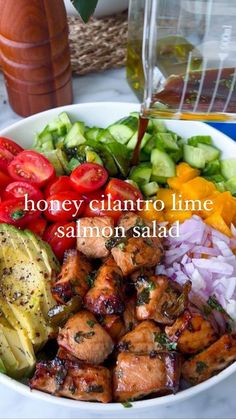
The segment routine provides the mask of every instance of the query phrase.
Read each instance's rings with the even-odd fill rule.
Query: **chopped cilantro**
[[[126,408],[132,408],[133,407],[132,403],[131,403],[128,401],[124,402],[121,404]]]
[[[86,280],[86,281],[90,288],[92,288],[94,285],[96,274],[98,272],[95,271],[91,272],[91,273],[87,275]]]
[[[150,292],[148,288],[144,288],[139,294],[137,298],[137,302],[136,305],[139,306],[146,304],[148,304],[150,300]]]
[[[23,216],[24,218],[25,212],[23,209],[19,209],[15,211],[11,214],[11,216],[12,220],[16,221],[22,218]]]
[[[172,342],[166,335],[165,333],[160,333],[154,332],[154,342],[159,343],[162,347],[167,349],[168,350],[176,350],[177,348],[177,344],[176,342]]]
[[[156,287],[156,285],[153,281],[149,280],[148,283],[148,287],[149,291],[153,291]]]
[[[122,251],[124,251],[126,246],[124,242],[122,242],[118,244],[117,247]]]
[[[117,377],[118,379],[122,379],[123,377],[123,370],[120,368],[117,372]]]
[[[225,313],[225,311],[221,304],[218,302],[215,296],[210,296],[207,302],[207,304],[214,310],[216,310],[222,313]]]
[[[95,321],[91,320],[88,320],[87,323],[89,326],[89,327],[93,328],[95,324]]]
[[[208,368],[207,364],[201,361],[198,361],[196,364],[196,372],[199,374],[201,374],[204,370]]]
[[[144,279],[146,280],[143,281],[142,279],[142,285],[144,285],[144,287],[140,293],[138,295],[137,301],[136,305],[138,306],[146,304],[148,304],[150,300],[150,291],[153,291],[156,287],[155,283],[153,281]],[[137,281],[137,286],[139,287],[140,280]]]
[[[88,393],[103,393],[104,391],[104,389],[102,385],[97,385],[93,384],[95,385],[89,385],[87,389],[85,391]]]
[[[80,331],[78,332],[74,335],[74,339],[76,343],[83,343],[85,339],[89,339],[93,336],[95,335],[95,331],[87,332],[88,333]]]

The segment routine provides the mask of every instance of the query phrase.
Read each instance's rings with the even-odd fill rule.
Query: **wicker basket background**
[[[79,17],[68,17],[70,35],[71,59],[73,72],[78,75],[84,75],[88,73],[106,70],[106,69],[119,68],[125,65],[126,59],[127,35],[128,27],[127,12],[121,14],[100,19],[91,19],[89,23],[85,24],[81,21]]]

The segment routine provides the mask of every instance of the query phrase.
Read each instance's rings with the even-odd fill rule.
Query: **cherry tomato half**
[[[27,210],[25,208],[25,204],[24,199],[12,199],[0,203],[0,222],[3,223],[11,224],[17,227],[25,227],[27,224],[36,219],[40,216],[40,212],[35,208],[35,210],[31,209]]]
[[[105,190],[106,195],[110,194],[112,200],[115,201],[117,200],[122,202],[130,200],[134,202],[134,203],[139,199],[143,199],[143,197],[141,193],[137,188],[132,185],[131,185],[126,182],[119,179],[114,179],[110,180]]]
[[[34,184],[40,187],[44,186],[55,174],[55,170],[52,164],[42,155],[34,151],[29,150],[25,150],[18,154],[11,162],[8,167],[8,171],[10,175],[14,180],[21,181],[26,181]]]
[[[0,168],[1,170],[6,171],[9,165],[14,158],[14,155],[9,152],[8,150],[1,147],[0,148]]]
[[[47,225],[47,221],[41,216],[37,219],[32,221],[28,224],[27,224],[26,228],[28,229],[39,236],[42,237],[46,229]]]
[[[76,225],[75,221],[70,223],[55,223],[48,227],[45,232],[43,238],[51,247],[54,253],[59,260],[62,261],[65,251],[76,247]]]
[[[108,178],[108,173],[104,167],[98,164],[94,163],[83,163],[76,168],[71,174],[70,177],[73,187],[77,192],[82,193],[89,193],[97,190],[101,188],[106,182]]]
[[[102,200],[106,198],[105,191],[102,189],[96,191],[95,192],[89,193],[85,195],[83,193],[83,197],[85,201],[85,203],[88,203],[92,201],[93,200]]]
[[[24,198],[26,194],[29,198],[27,199],[32,199],[36,202],[42,199],[43,199],[43,195],[41,191],[36,187],[29,183],[23,181],[21,182],[13,182],[8,185],[5,190],[3,195],[3,199],[5,200],[17,198]]]
[[[4,137],[0,137],[0,148],[1,148],[8,151],[9,152],[14,156],[15,156],[24,150],[23,149],[23,148],[12,140],[8,138]]]
[[[67,176],[61,176],[52,180],[46,188],[45,191],[45,196],[47,197],[57,194],[61,192],[71,191],[73,190],[71,182],[69,177]]]
[[[108,209],[108,201],[106,198],[102,200],[98,200],[98,202],[94,201],[93,203],[87,203],[83,213],[84,218],[85,217],[89,217],[104,216],[108,216],[114,219],[115,223],[116,223],[122,214],[122,211],[118,211],[106,209],[107,207]],[[111,209],[112,207],[112,202],[111,204]]]
[[[6,186],[12,182],[12,179],[6,174],[0,171],[0,190],[2,191]]]
[[[9,139],[4,137],[0,137],[0,170],[1,168],[4,172],[5,171],[10,163],[18,153],[19,153],[24,150],[17,144],[13,141]]]
[[[66,191],[68,192],[63,192],[50,196],[47,200],[47,209],[45,212],[45,216],[48,220],[57,222],[58,221],[67,222],[65,221],[70,221],[73,219],[77,219],[83,211],[84,207],[84,198],[74,191]],[[77,203],[78,209],[76,206]],[[77,201],[75,202],[72,201]]]

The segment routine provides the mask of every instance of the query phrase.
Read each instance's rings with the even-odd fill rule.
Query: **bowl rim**
[[[0,383],[16,391],[24,396],[33,397],[37,399],[66,407],[83,409],[99,413],[114,412],[125,409],[121,402],[104,404],[94,402],[87,402],[57,397],[37,390],[31,390],[27,385],[20,382],[3,374],[0,374]],[[222,371],[208,380],[197,385],[181,391],[175,394],[132,402],[132,411],[135,409],[145,409],[156,406],[170,405],[192,397],[214,386],[236,372],[236,361]],[[63,111],[67,112],[80,110],[81,109],[85,110],[91,108],[99,108],[103,106],[110,107],[116,107],[121,109],[130,108],[130,111],[139,111],[140,105],[136,103],[128,102],[92,102],[63,106],[42,112],[16,122],[0,130],[0,136],[7,135],[8,131],[14,130],[25,125],[29,122],[33,122],[38,120],[44,116],[50,117]],[[217,133],[222,139],[236,148],[236,143],[232,139],[215,128],[208,125],[208,131],[211,131],[213,136]],[[202,127],[204,124],[195,120],[193,123],[196,127]],[[171,120],[172,123],[183,123],[192,121],[175,121]]]

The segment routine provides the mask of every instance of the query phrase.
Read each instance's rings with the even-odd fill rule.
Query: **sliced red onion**
[[[180,236],[176,238],[169,237],[163,242],[166,249],[164,263],[157,267],[157,274],[165,274],[182,285],[187,280],[192,280],[192,291],[202,300],[206,302],[210,296],[215,295],[220,304],[232,315],[232,311],[236,308],[236,257],[233,252],[236,247],[236,228],[231,225],[231,229],[233,236],[231,239],[218,231],[205,224],[203,220],[195,214],[192,218],[187,220],[180,225]],[[223,323],[222,316],[218,316],[218,319],[221,323],[221,328],[223,328]],[[232,317],[236,319],[236,312]]]

